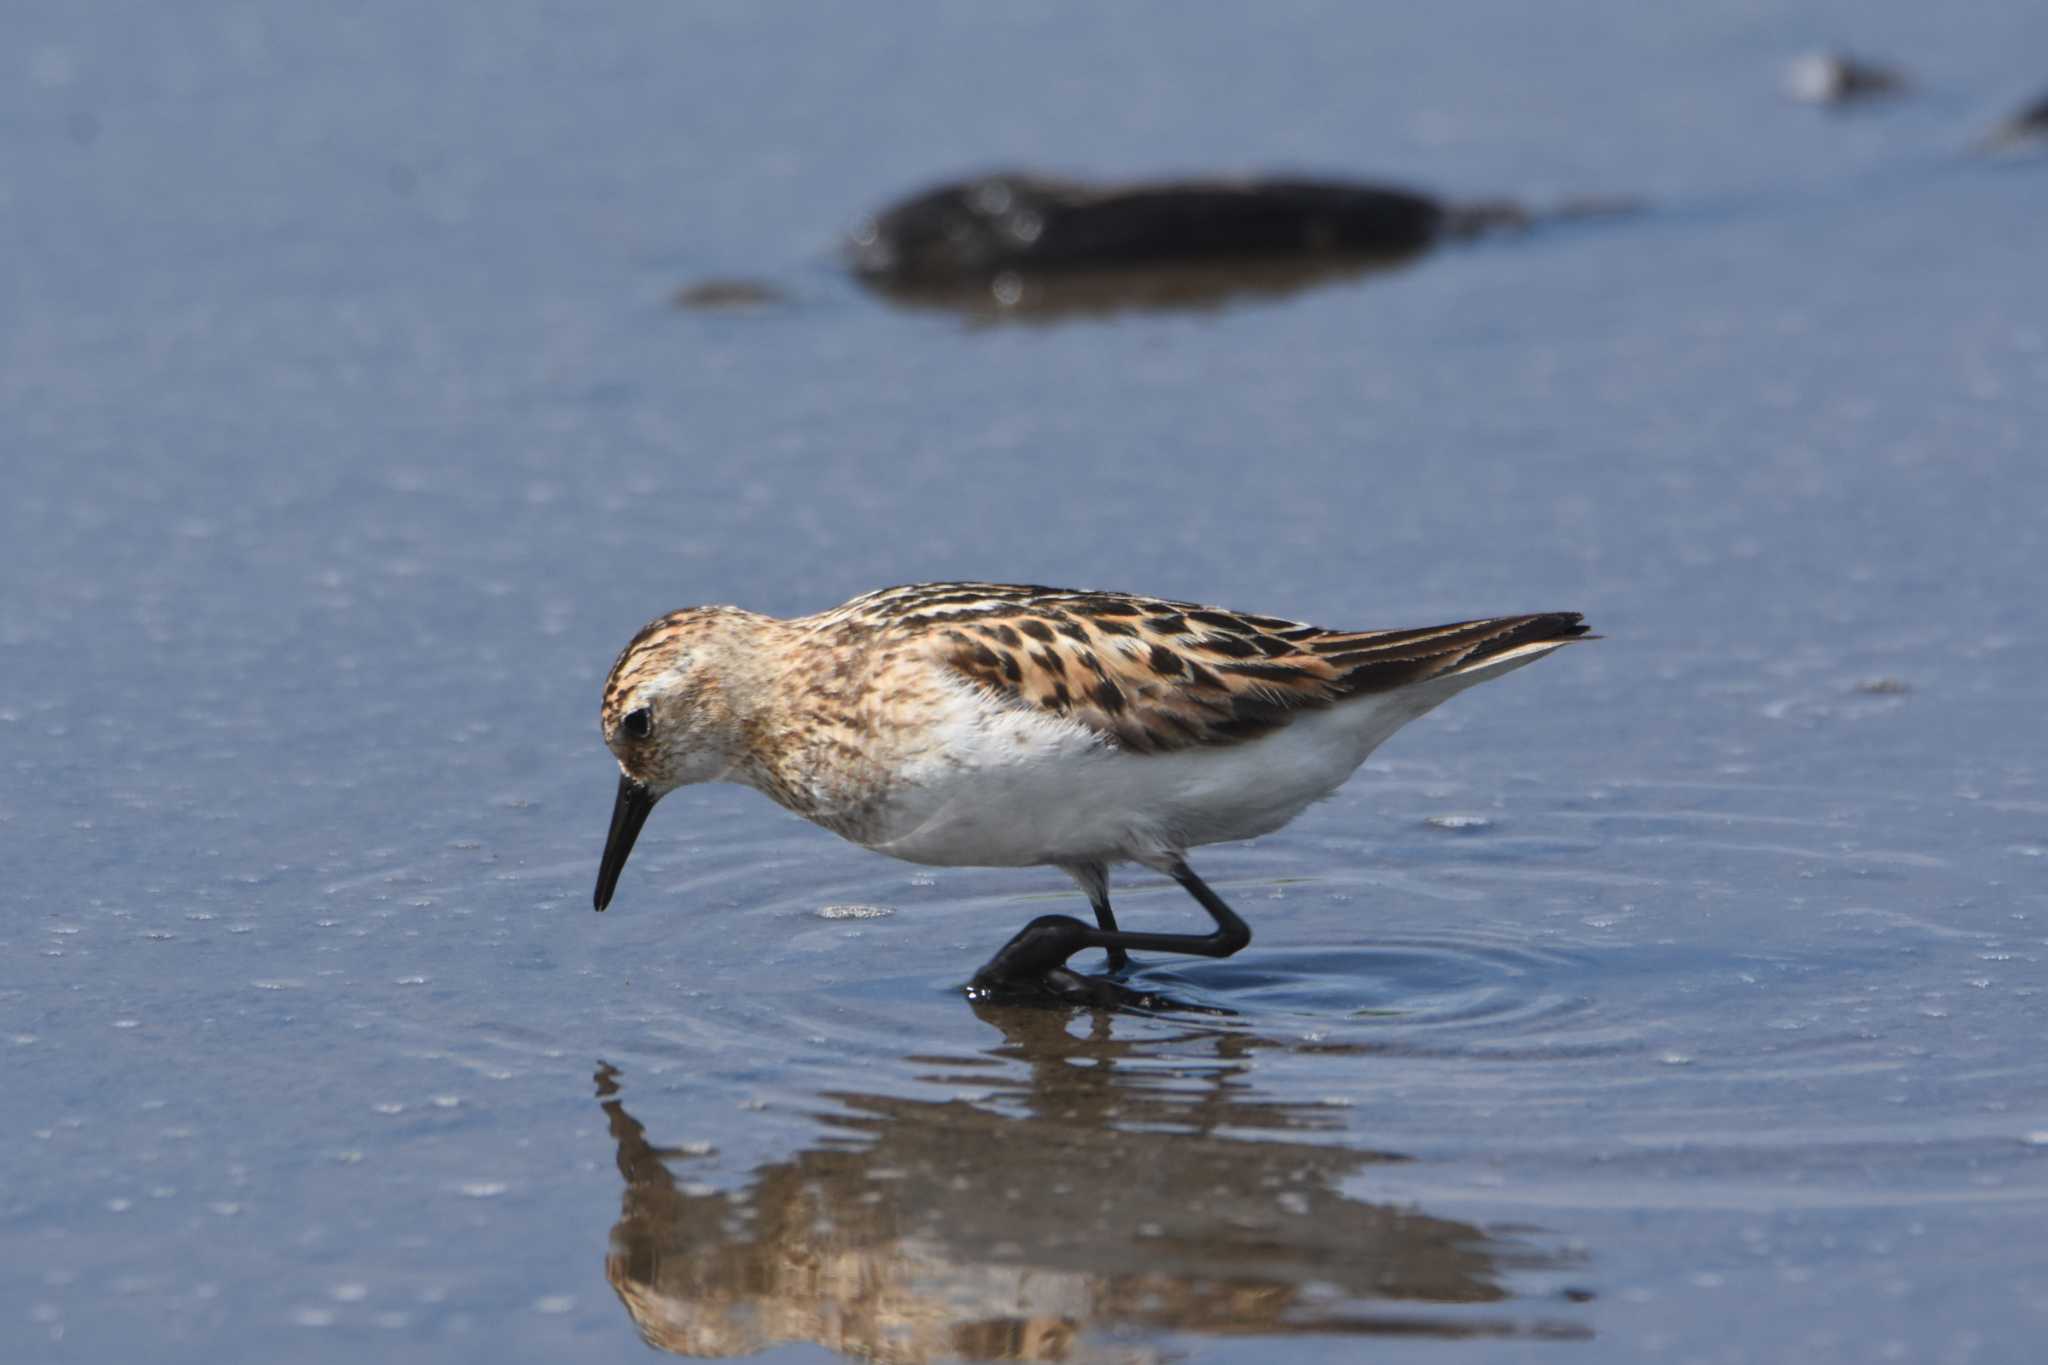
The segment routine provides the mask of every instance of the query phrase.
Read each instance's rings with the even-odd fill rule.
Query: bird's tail
[[[1592,638],[1579,612],[1549,612],[1452,623],[1429,628],[1325,637],[1314,642],[1310,649],[1344,670],[1337,681],[1345,693],[1354,695],[1380,692],[1432,680],[1458,678],[1461,686],[1518,666],[1574,640]]]

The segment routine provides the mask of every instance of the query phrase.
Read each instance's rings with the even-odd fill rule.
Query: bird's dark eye
[[[640,707],[626,714],[621,721],[621,731],[634,740],[644,740],[651,733],[652,719],[650,708]]]

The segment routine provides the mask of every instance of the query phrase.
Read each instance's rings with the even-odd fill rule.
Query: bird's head
[[[675,788],[725,777],[744,757],[746,699],[732,690],[750,671],[729,667],[736,650],[744,650],[743,635],[761,619],[732,607],[697,607],[661,616],[641,630],[618,656],[607,681],[601,711],[602,732],[621,774],[594,898],[595,909],[605,910],[637,836],[653,806]]]

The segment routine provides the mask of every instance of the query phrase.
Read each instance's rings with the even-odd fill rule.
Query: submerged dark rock
[[[856,231],[852,255],[858,273],[902,283],[943,283],[983,278],[1005,269],[1077,269],[1230,259],[1289,257],[1345,251],[1399,253],[1417,250],[1436,238],[1446,213],[1434,199],[1401,189],[1330,181],[1291,179],[1144,182],[1104,185],[1026,174],[995,174],[937,186],[897,203]]]
[[[1407,260],[1443,240],[1530,226],[1531,214],[1516,205],[1499,201],[1456,206],[1408,188],[1344,180],[1278,176],[1099,183],[1018,172],[1003,172],[939,184],[896,203],[859,225],[848,244],[849,262],[859,280],[897,299],[994,310],[1059,311],[1209,303],[1243,293],[1284,293],[1315,282]],[[1580,212],[1614,211],[1614,205],[1581,206]]]

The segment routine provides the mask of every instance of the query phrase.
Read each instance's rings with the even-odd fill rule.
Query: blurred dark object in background
[[[2048,94],[2044,94],[1993,129],[1977,146],[1983,151],[2012,151],[2040,148],[2048,138]]]
[[[1365,182],[1283,176],[1097,183],[1021,172],[1002,172],[942,183],[898,202],[857,226],[848,244],[848,259],[858,279],[895,301],[994,314],[1054,315],[1132,307],[1204,306],[1242,295],[1274,295],[1408,261],[1439,241],[1528,228],[1531,212],[1507,200],[1452,205],[1413,190]],[[1548,216],[1584,216],[1633,208],[1619,202],[1586,201]]]
[[[1785,70],[1783,88],[1789,97],[1800,102],[1837,107],[1883,98],[1897,97],[1909,87],[1909,80],[1897,69],[1862,60],[1842,51],[1823,51],[1804,55],[1790,63]]]
[[[745,311],[763,308],[787,302],[786,292],[773,283],[761,280],[723,277],[708,279],[679,288],[671,300],[677,308],[707,311]]]

